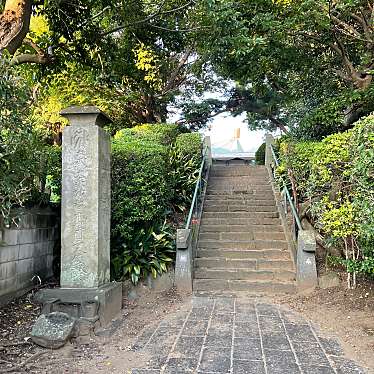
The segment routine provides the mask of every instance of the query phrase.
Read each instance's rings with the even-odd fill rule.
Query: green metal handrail
[[[283,192],[283,193],[285,197],[285,204],[284,209],[285,207],[285,211],[287,214],[287,200],[289,204],[298,229],[298,230],[302,230],[302,227],[301,222],[296,209],[292,198],[287,187],[285,186],[284,185]],[[280,166],[279,161],[276,156],[273,146],[270,143],[270,148],[272,157],[277,168],[278,167]],[[274,178],[275,177],[275,173],[273,169]]]
[[[202,183],[202,178],[205,165],[207,160],[206,156],[208,152],[209,147],[207,145],[204,149],[202,156],[202,160],[201,165],[199,171],[198,178],[195,185],[194,193],[193,198],[191,204],[191,206],[185,228],[189,230],[191,223],[194,211],[197,207],[199,194],[199,190],[201,189]]]

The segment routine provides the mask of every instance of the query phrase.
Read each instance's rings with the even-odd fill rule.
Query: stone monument
[[[41,290],[37,296],[44,305],[42,313],[48,313],[63,312],[76,319],[78,325],[93,323],[97,326],[97,320],[102,327],[109,324],[121,310],[122,304],[122,287],[120,283],[110,282],[110,214],[111,202],[110,171],[111,167],[110,144],[110,136],[101,128],[111,120],[97,108],[93,106],[71,107],[62,111],[61,115],[67,118],[71,124],[63,131],[62,156],[61,259],[61,288]]]

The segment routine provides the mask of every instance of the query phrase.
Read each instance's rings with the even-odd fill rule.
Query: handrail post
[[[267,133],[265,136],[266,149],[265,152],[265,166],[270,169],[272,161],[271,145],[274,144],[274,138],[271,133]]]
[[[205,136],[204,141],[204,148],[208,149],[207,150],[206,156],[208,168],[209,167],[212,165],[212,151],[211,140],[210,136]]]
[[[192,229],[177,229],[177,235],[176,248],[177,246],[176,254],[175,277],[175,286],[178,290],[183,292],[192,293],[192,275],[193,277],[192,269],[193,263],[192,242],[191,238],[192,234]]]
[[[306,291],[313,290],[318,284],[318,279],[317,274],[315,254],[316,250],[316,240],[313,231],[301,230],[298,235],[297,242],[297,270],[296,275],[297,279],[297,283],[299,291]]]

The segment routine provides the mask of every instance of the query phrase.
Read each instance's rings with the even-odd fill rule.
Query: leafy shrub
[[[196,134],[184,134],[177,136],[180,130],[174,125],[144,125],[131,129],[125,129],[118,132],[115,137],[112,148],[112,264],[116,279],[130,276],[134,283],[150,274],[154,276],[167,270],[168,265],[173,261],[175,254],[174,238],[166,224],[159,225],[166,219],[170,219],[171,212],[176,209],[184,211],[189,204],[198,172],[201,153],[201,136]]]
[[[199,169],[202,158],[202,143],[200,134],[196,133],[185,133],[187,134],[182,134],[177,137],[175,145],[170,148],[169,155],[169,178],[173,193],[173,197],[171,203],[174,209],[182,212],[188,209],[192,200],[193,191],[198,177]]]
[[[183,155],[189,158],[189,159],[193,159],[199,162],[201,158],[202,144],[202,136],[198,133],[185,133],[177,136],[175,144],[176,149]]]
[[[45,157],[44,148],[38,135],[34,130],[27,118],[29,113],[30,102],[30,93],[28,88],[23,80],[16,77],[16,73],[3,56],[0,60],[0,66],[2,73],[0,80],[0,213],[7,222],[12,207],[21,206],[32,200],[44,200],[44,192],[41,188],[44,183],[43,178],[45,171]]]
[[[112,151],[112,232],[113,242],[116,247],[120,246],[131,238],[140,228],[150,226],[152,221],[160,217],[164,216],[171,196],[171,189],[168,183],[167,157],[168,151],[166,147],[155,143],[137,140],[128,141],[126,138],[118,138],[113,142]]]
[[[356,124],[354,128],[346,132],[330,135],[320,142],[296,143],[289,141],[281,144],[282,169],[290,171],[297,185],[298,194],[301,200],[310,203],[309,212],[316,228],[324,235],[326,246],[333,245],[341,248],[343,257],[338,261],[346,266],[349,273],[353,273],[353,285],[355,281],[355,273],[360,272],[368,274],[374,274],[374,157],[374,114]]]
[[[125,138],[129,140],[134,138],[140,140],[154,142],[160,144],[166,145],[170,145],[174,143],[181,130],[177,125],[173,124],[143,124],[145,125],[140,125],[130,128],[123,129],[117,132],[114,139],[123,139]]]
[[[173,228],[169,226],[165,222],[161,225],[157,225],[147,228],[141,228],[138,232],[134,234],[130,241],[123,244],[123,250],[116,254],[112,260],[113,271],[116,279],[123,279],[128,275],[134,284],[138,283],[139,279],[145,278],[151,274],[154,278],[168,270],[168,266],[175,260],[175,238],[173,232]]]
[[[266,143],[263,143],[257,150],[255,153],[255,161],[257,165],[265,165],[265,157],[266,147]]]

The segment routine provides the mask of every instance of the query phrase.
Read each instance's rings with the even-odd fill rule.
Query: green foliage
[[[175,245],[174,230],[164,222],[162,225],[155,225],[146,229],[142,228],[132,237],[130,241],[123,245],[123,250],[116,254],[112,260],[112,265],[115,279],[123,279],[128,276],[135,285],[139,280],[151,275],[155,278],[159,275],[167,271],[169,267],[175,259]]]
[[[201,160],[202,144],[202,136],[198,133],[186,133],[178,135],[176,139],[175,148],[182,154],[187,157],[191,159],[197,160],[198,162]]]
[[[265,165],[265,159],[266,143],[263,143],[257,150],[255,154],[255,161],[257,165]]]
[[[369,274],[374,273],[374,203],[374,115],[362,119],[352,130],[329,136],[321,142],[311,142],[297,143],[287,140],[281,143],[280,149],[282,162],[281,169],[292,173],[296,183],[299,197],[302,202],[311,202],[309,210],[316,226],[325,237],[326,243],[340,246],[345,257],[339,261],[346,265],[348,272],[363,272]]]
[[[117,139],[138,139],[144,141],[154,142],[159,144],[168,145],[173,144],[181,130],[177,125],[173,124],[142,124],[129,129],[123,129],[117,132],[114,138]]]
[[[45,170],[46,156],[44,152],[44,147],[27,118],[30,99],[28,88],[22,80],[17,77],[16,70],[10,66],[8,62],[4,58],[0,60],[0,65],[2,72],[0,79],[0,215],[7,218],[12,208],[18,206],[22,206],[33,198],[37,204],[45,198],[42,193],[43,191],[41,187]]]
[[[171,201],[173,208],[183,212],[188,209],[192,200],[194,189],[198,176],[201,159],[202,144],[200,134],[196,133],[186,133],[178,136],[174,146],[170,148],[169,155],[169,179],[173,193],[173,197]]]
[[[165,219],[170,220],[172,212],[176,210],[185,211],[189,203],[198,172],[201,149],[201,136],[196,134],[179,134],[181,130],[175,125],[160,124],[158,125],[144,125],[122,130],[115,135],[112,145],[112,239],[113,267],[116,278],[130,277],[134,283],[150,274],[154,276],[165,271],[173,260],[175,251],[174,242],[170,227],[164,223],[161,227],[159,222]]]
[[[123,242],[130,240],[136,231],[143,227],[151,224],[151,222],[160,217],[165,215],[172,192],[168,182],[167,158],[168,150],[165,146],[156,143],[144,141],[137,139],[131,140],[120,138],[113,141],[112,152],[112,233],[114,246],[122,245]]]

